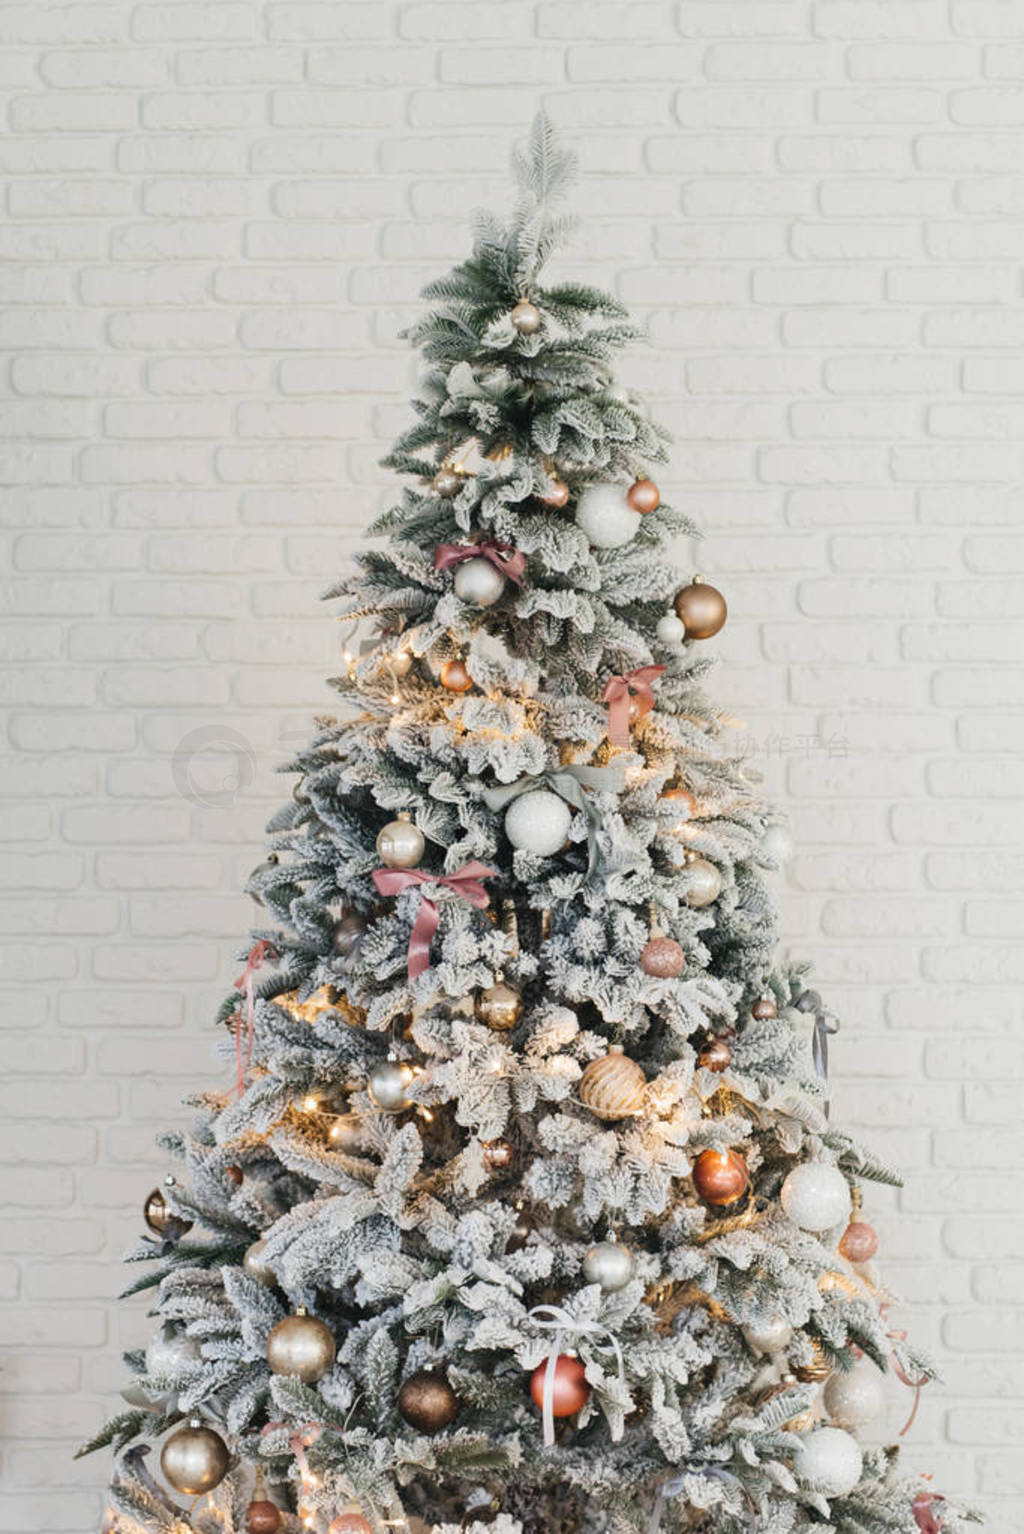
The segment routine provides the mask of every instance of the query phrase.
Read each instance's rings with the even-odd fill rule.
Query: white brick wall
[[[572,267],[617,289],[649,323],[652,342],[627,368],[680,438],[664,488],[709,530],[698,563],[727,589],[732,612],[718,687],[746,720],[755,764],[790,806],[799,847],[784,893],[786,940],[816,962],[846,1020],[835,1050],[838,1113],[908,1171],[904,1194],[873,1199],[891,1280],[913,1301],[913,1331],[939,1355],[946,1382],[929,1390],[911,1442],[910,1461],[987,1506],[994,1534],[1019,1532],[1024,1427],[1020,1095],[1024,848],[1018,756],[1024,745],[1024,502],[1021,498],[1024,310],[1024,0],[240,0],[0,2],[1,166],[6,202],[0,228],[1,455],[4,627],[3,980],[0,1315],[11,1350],[0,1379],[7,1433],[0,1534],[94,1530],[105,1462],[71,1463],[70,1448],[114,1402],[119,1349],[146,1334],[142,1302],[115,1307],[119,1253],[138,1230],[141,1198],[165,1169],[151,1142],[186,1090],[212,1081],[210,1017],[251,911],[236,889],[258,856],[262,822],[286,787],[271,774],[330,698],[321,680],[338,655],[338,632],[314,599],[385,494],[376,458],[405,416],[413,366],[395,331],[414,313],[419,284],[465,251],[468,207],[504,198],[507,147],[542,101],[582,150],[584,227]]]

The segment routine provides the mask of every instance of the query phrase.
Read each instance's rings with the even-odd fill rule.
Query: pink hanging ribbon
[[[311,1476],[306,1450],[314,1445],[324,1431],[324,1424],[308,1422],[289,1436],[289,1446],[295,1458],[304,1482]],[[273,1421],[268,1423],[261,1429],[261,1436],[265,1436],[271,1432],[279,1430],[287,1430],[288,1426],[284,1421]]]
[[[936,1513],[934,1503],[943,1503],[945,1499],[935,1492],[923,1491],[916,1496],[912,1505],[912,1512],[920,1534],[941,1534],[943,1523],[941,1513]]]
[[[630,705],[634,698],[638,708],[638,717],[648,713],[654,707],[654,696],[651,684],[661,676],[666,668],[662,665],[650,665],[633,670],[628,674],[614,676],[607,682],[601,700],[608,705],[608,736],[612,744],[619,746],[629,746]]]
[[[929,1381],[929,1375],[923,1375],[916,1379],[912,1378],[908,1373],[894,1350],[889,1357],[892,1370],[901,1383],[914,1391],[914,1398],[909,1417],[899,1432],[899,1436],[906,1436],[915,1421],[920,1406],[923,1389]],[[886,1333],[888,1339],[902,1342],[907,1340],[907,1331],[893,1328]],[[887,1313],[888,1307],[883,1305],[880,1312],[883,1320],[888,1319]]]
[[[450,875],[441,875],[418,869],[409,870],[386,868],[375,870],[372,876],[378,892],[384,896],[397,895],[411,886],[432,884],[446,887],[475,908],[486,909],[490,898],[481,880],[498,874],[497,870],[474,860],[467,863]],[[407,967],[409,979],[414,979],[429,967],[431,943],[439,925],[440,916],[437,903],[423,894],[409,941]]]
[[[440,544],[435,548],[434,565],[435,570],[444,570],[472,558],[483,558],[493,565],[499,573],[521,586],[526,566],[526,555],[512,547],[486,538],[474,544]]]
[[[255,1034],[254,996],[254,975],[264,962],[275,957],[274,946],[265,940],[259,940],[251,948],[242,974],[234,983],[235,989],[245,993],[245,1025],[246,1041],[243,1049],[243,1017],[239,1014],[235,1032],[237,1074],[236,1078],[237,1096],[243,1096],[245,1072],[252,1063]]]

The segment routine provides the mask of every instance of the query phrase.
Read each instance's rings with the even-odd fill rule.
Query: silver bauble
[[[424,851],[425,841],[423,834],[413,822],[408,812],[399,812],[395,819],[383,826],[376,839],[376,849],[383,863],[388,867],[411,868],[417,865]]]
[[[541,315],[536,306],[526,299],[522,299],[513,308],[510,316],[513,326],[520,334],[531,335],[539,330],[541,323]]]
[[[413,1079],[413,1072],[407,1064],[394,1061],[383,1061],[372,1069],[367,1084],[370,1096],[377,1107],[386,1112],[397,1112],[409,1107],[407,1089]]]
[[[198,1496],[215,1488],[224,1479],[230,1460],[230,1452],[220,1435],[194,1418],[188,1425],[180,1427],[167,1438],[162,1449],[160,1463],[163,1475],[176,1492],[188,1496]]]
[[[631,508],[625,498],[629,486],[614,483],[593,485],[585,489],[578,498],[574,519],[594,548],[607,549],[623,546],[633,539],[642,521],[642,516]]]
[[[844,1174],[828,1162],[805,1162],[793,1168],[783,1183],[780,1195],[783,1210],[793,1223],[803,1230],[814,1233],[821,1233],[849,1220],[852,1204],[849,1184]]]
[[[542,856],[549,856],[559,851],[567,840],[572,817],[570,806],[558,795],[548,789],[536,789],[525,792],[512,801],[506,810],[504,824],[505,832],[513,847]]]
[[[792,1340],[793,1328],[783,1316],[775,1315],[763,1322],[751,1323],[742,1328],[743,1336],[753,1351],[770,1355],[782,1352]]]
[[[334,1336],[326,1324],[300,1310],[296,1314],[281,1321],[269,1333],[266,1348],[267,1361],[274,1375],[296,1376],[306,1384],[313,1384],[322,1378],[333,1366],[336,1354],[336,1346]]]
[[[340,1116],[333,1121],[328,1132],[331,1149],[347,1153],[359,1150],[363,1145],[363,1126],[359,1116],[353,1113]]]
[[[835,1426],[854,1431],[867,1426],[879,1418],[885,1408],[885,1394],[882,1375],[876,1365],[867,1358],[861,1358],[848,1372],[835,1372],[830,1376],[823,1393],[823,1406]]]
[[[722,877],[717,867],[705,859],[699,857],[686,863],[687,887],[683,897],[691,908],[703,908],[714,902],[722,892]]]
[[[332,948],[339,957],[346,958],[350,957],[366,930],[366,918],[355,912],[347,912],[336,922],[332,935]]]
[[[146,1349],[146,1373],[154,1378],[176,1380],[193,1371],[202,1359],[200,1344],[184,1331],[174,1331],[164,1326],[150,1341]]]
[[[685,637],[685,625],[672,613],[666,613],[658,622],[656,629],[656,636],[663,644],[675,646],[681,644]]]
[[[502,597],[506,583],[504,575],[488,559],[476,557],[464,561],[456,567],[453,582],[454,591],[460,600],[482,608],[490,607]]]
[[[260,1238],[249,1246],[243,1257],[243,1269],[252,1278],[268,1287],[272,1287],[277,1283],[275,1272],[265,1263],[264,1256],[266,1248],[266,1239]]]
[[[633,1278],[635,1271],[635,1260],[632,1253],[618,1242],[606,1240],[590,1248],[585,1255],[583,1262],[583,1275],[588,1283],[597,1283],[604,1292],[615,1292],[625,1287]]]

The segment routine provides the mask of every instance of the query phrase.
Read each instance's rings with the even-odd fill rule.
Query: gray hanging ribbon
[[[585,789],[620,794],[625,786],[624,768],[617,766],[599,767],[582,764],[570,764],[533,776],[524,776],[512,784],[500,785],[484,790],[483,800],[492,811],[502,810],[522,794],[537,788],[548,788],[584,815],[587,822],[588,860],[588,875],[592,876],[601,864],[601,853],[597,837],[603,825],[603,815]]]
[[[758,1523],[757,1510],[750,1493],[736,1474],[719,1466],[699,1463],[687,1467],[663,1481],[659,1486],[647,1534],[659,1534],[660,1525],[665,1501],[682,1493],[685,1488],[686,1478],[690,1475],[702,1475],[735,1485],[739,1488],[747,1507],[748,1521],[748,1534],[756,1534]]]
[[[827,1087],[829,1066],[829,1052],[828,1039],[839,1031],[839,1020],[826,1009],[819,993],[810,989],[801,993],[796,1002],[796,1007],[801,1013],[814,1013],[812,1044],[812,1053],[815,1072]],[[827,1094],[824,1109],[826,1118],[830,1115]]]

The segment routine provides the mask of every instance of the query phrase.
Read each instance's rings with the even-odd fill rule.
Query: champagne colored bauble
[[[165,1326],[151,1339],[146,1349],[145,1359],[146,1373],[154,1378],[176,1380],[193,1370],[202,1359],[201,1345],[184,1331],[174,1331]]]
[[[658,978],[676,978],[682,971],[685,964],[685,956],[682,948],[676,940],[663,936],[649,938],[642,951],[640,961],[643,972],[650,976]]]
[[[626,498],[626,487],[620,484],[611,483],[588,486],[580,495],[575,510],[575,520],[594,548],[609,549],[623,546],[633,539],[640,525],[641,516],[630,507]]]
[[[726,1207],[739,1201],[749,1189],[749,1173],[744,1159],[734,1150],[720,1151],[709,1148],[701,1152],[697,1157],[692,1170],[693,1183],[698,1196],[708,1204],[717,1207]]]
[[[836,1426],[853,1431],[866,1427],[879,1418],[885,1407],[885,1394],[882,1375],[876,1365],[867,1358],[862,1358],[847,1372],[836,1372],[831,1375],[822,1395],[825,1411]]]
[[[476,1019],[497,1031],[506,1031],[515,1027],[522,1017],[523,1005],[521,992],[501,980],[477,994],[474,1006]]]
[[[482,1157],[485,1168],[491,1172],[506,1170],[512,1165],[515,1159],[515,1149],[511,1142],[504,1138],[500,1138],[489,1142],[485,1142],[482,1147]]]
[[[249,1246],[244,1254],[242,1266],[245,1272],[252,1278],[268,1287],[273,1287],[276,1283],[276,1275],[266,1262],[264,1256],[266,1249],[266,1242],[265,1238],[260,1238]]]
[[[742,1329],[744,1338],[753,1351],[770,1355],[781,1353],[792,1342],[793,1330],[789,1322],[779,1315],[774,1315],[764,1322],[747,1324]]]
[[[851,1204],[850,1188],[844,1175],[835,1167],[826,1162],[805,1162],[793,1168],[783,1183],[780,1196],[783,1209],[792,1222],[803,1230],[816,1233],[824,1232],[849,1219]]]
[[[411,669],[414,658],[409,648],[401,648],[391,653],[387,659],[387,667],[396,679],[404,678]]]
[[[383,863],[388,867],[413,868],[418,864],[425,847],[425,838],[417,826],[413,823],[409,812],[402,811],[381,829],[376,839],[376,849]]]
[[[430,1370],[419,1370],[403,1382],[398,1395],[398,1408],[404,1420],[422,1433],[433,1434],[450,1425],[457,1415],[459,1404],[456,1394],[443,1374]]]
[[[272,1329],[267,1340],[266,1355],[272,1373],[278,1375],[297,1376],[303,1383],[312,1384],[324,1377],[335,1364],[336,1346],[333,1334],[325,1323],[298,1310],[295,1315],[285,1318]]]
[[[362,1148],[362,1123],[357,1114],[345,1114],[335,1118],[328,1131],[328,1139],[333,1149],[344,1152],[354,1151]]]
[[[214,1430],[194,1419],[187,1425],[180,1427],[167,1438],[162,1448],[160,1462],[163,1475],[176,1492],[189,1496],[197,1496],[210,1491],[222,1481],[227,1471],[230,1460],[230,1452],[222,1437]]]
[[[409,1106],[407,1090],[413,1079],[413,1072],[405,1062],[386,1060],[374,1067],[368,1078],[368,1091],[375,1105],[383,1111],[400,1112]]]
[[[332,935],[332,948],[339,957],[349,958],[366,931],[366,921],[364,917],[354,912],[348,912],[340,918],[334,927]]]
[[[633,1278],[635,1271],[635,1260],[630,1250],[616,1241],[606,1240],[595,1245],[586,1252],[583,1261],[583,1274],[588,1284],[598,1284],[604,1292],[617,1292],[626,1286]]]
[[[489,607],[498,601],[504,592],[506,583],[505,576],[487,559],[479,557],[466,560],[456,567],[453,583],[455,594],[464,602],[483,608]]]
[[[462,483],[462,477],[452,469],[443,466],[432,479],[432,487],[437,494],[445,498],[450,498],[456,495]]]
[[[281,1526],[281,1514],[276,1504],[264,1498],[250,1502],[246,1510],[246,1527],[249,1534],[276,1534]]]
[[[648,478],[641,478],[634,482],[627,492],[627,502],[634,511],[640,514],[647,514],[656,510],[660,503],[660,492],[656,484]]]
[[[869,1261],[876,1255],[879,1243],[877,1233],[871,1225],[861,1220],[851,1220],[839,1241],[838,1250],[847,1261],[858,1265]]]
[[[777,1014],[777,1008],[773,999],[768,996],[762,996],[755,1001],[751,1009],[751,1015],[756,1020],[766,1020],[775,1018]]]
[[[185,1234],[192,1228],[192,1223],[174,1214],[168,1207],[162,1191],[158,1188],[150,1193],[145,1202],[143,1213],[146,1225],[157,1234],[165,1234],[175,1237]]]
[[[446,661],[442,666],[440,672],[440,681],[447,690],[458,693],[466,692],[472,688],[474,683],[463,660],[457,658]]]
[[[696,812],[696,801],[692,793],[682,785],[672,785],[665,788],[659,796],[661,800],[676,804],[687,811],[688,816],[692,817]]]
[[[540,504],[549,509],[560,509],[567,504],[570,493],[569,485],[564,481],[558,478],[552,478],[545,493],[539,497]]]
[[[691,908],[702,909],[713,903],[721,895],[722,885],[722,877],[717,867],[707,860],[698,856],[686,862],[687,886],[684,896],[686,902]]]
[[[708,1042],[698,1055],[698,1065],[702,1068],[718,1073],[724,1072],[729,1066],[732,1058],[730,1046],[724,1038],[716,1037]]]
[[[590,1387],[586,1380],[584,1365],[574,1355],[562,1354],[557,1357],[555,1364],[552,1397],[552,1414],[556,1419],[575,1415],[585,1405],[590,1395]],[[535,1368],[530,1377],[530,1395],[538,1410],[543,1410],[545,1377],[548,1365],[546,1360]]]
[[[685,624],[673,613],[667,613],[659,620],[656,627],[656,636],[662,644],[674,646],[680,645],[686,637]]]
[[[695,576],[690,584],[679,591],[674,598],[674,606],[677,617],[684,623],[687,638],[701,640],[712,637],[720,631],[726,621],[727,607],[724,597],[717,589]]]
[[[359,1510],[350,1510],[342,1513],[332,1521],[328,1528],[328,1534],[373,1534],[372,1526]]]
[[[570,807],[560,796],[547,789],[533,789],[521,794],[510,803],[505,813],[504,824],[505,833],[514,848],[542,856],[551,856],[563,847],[568,837],[572,814]]]
[[[841,1428],[819,1427],[801,1440],[794,1462],[794,1470],[798,1477],[818,1489],[827,1497],[841,1497],[849,1494],[859,1482],[863,1469],[863,1460],[859,1444]]]
[[[518,333],[525,335],[535,334],[539,330],[541,323],[541,315],[536,306],[526,299],[521,299],[512,310],[510,316],[513,326]]]
[[[646,1078],[641,1067],[622,1053],[621,1049],[612,1047],[606,1055],[590,1062],[581,1076],[579,1091],[582,1102],[597,1118],[614,1123],[641,1112],[646,1084]]]

